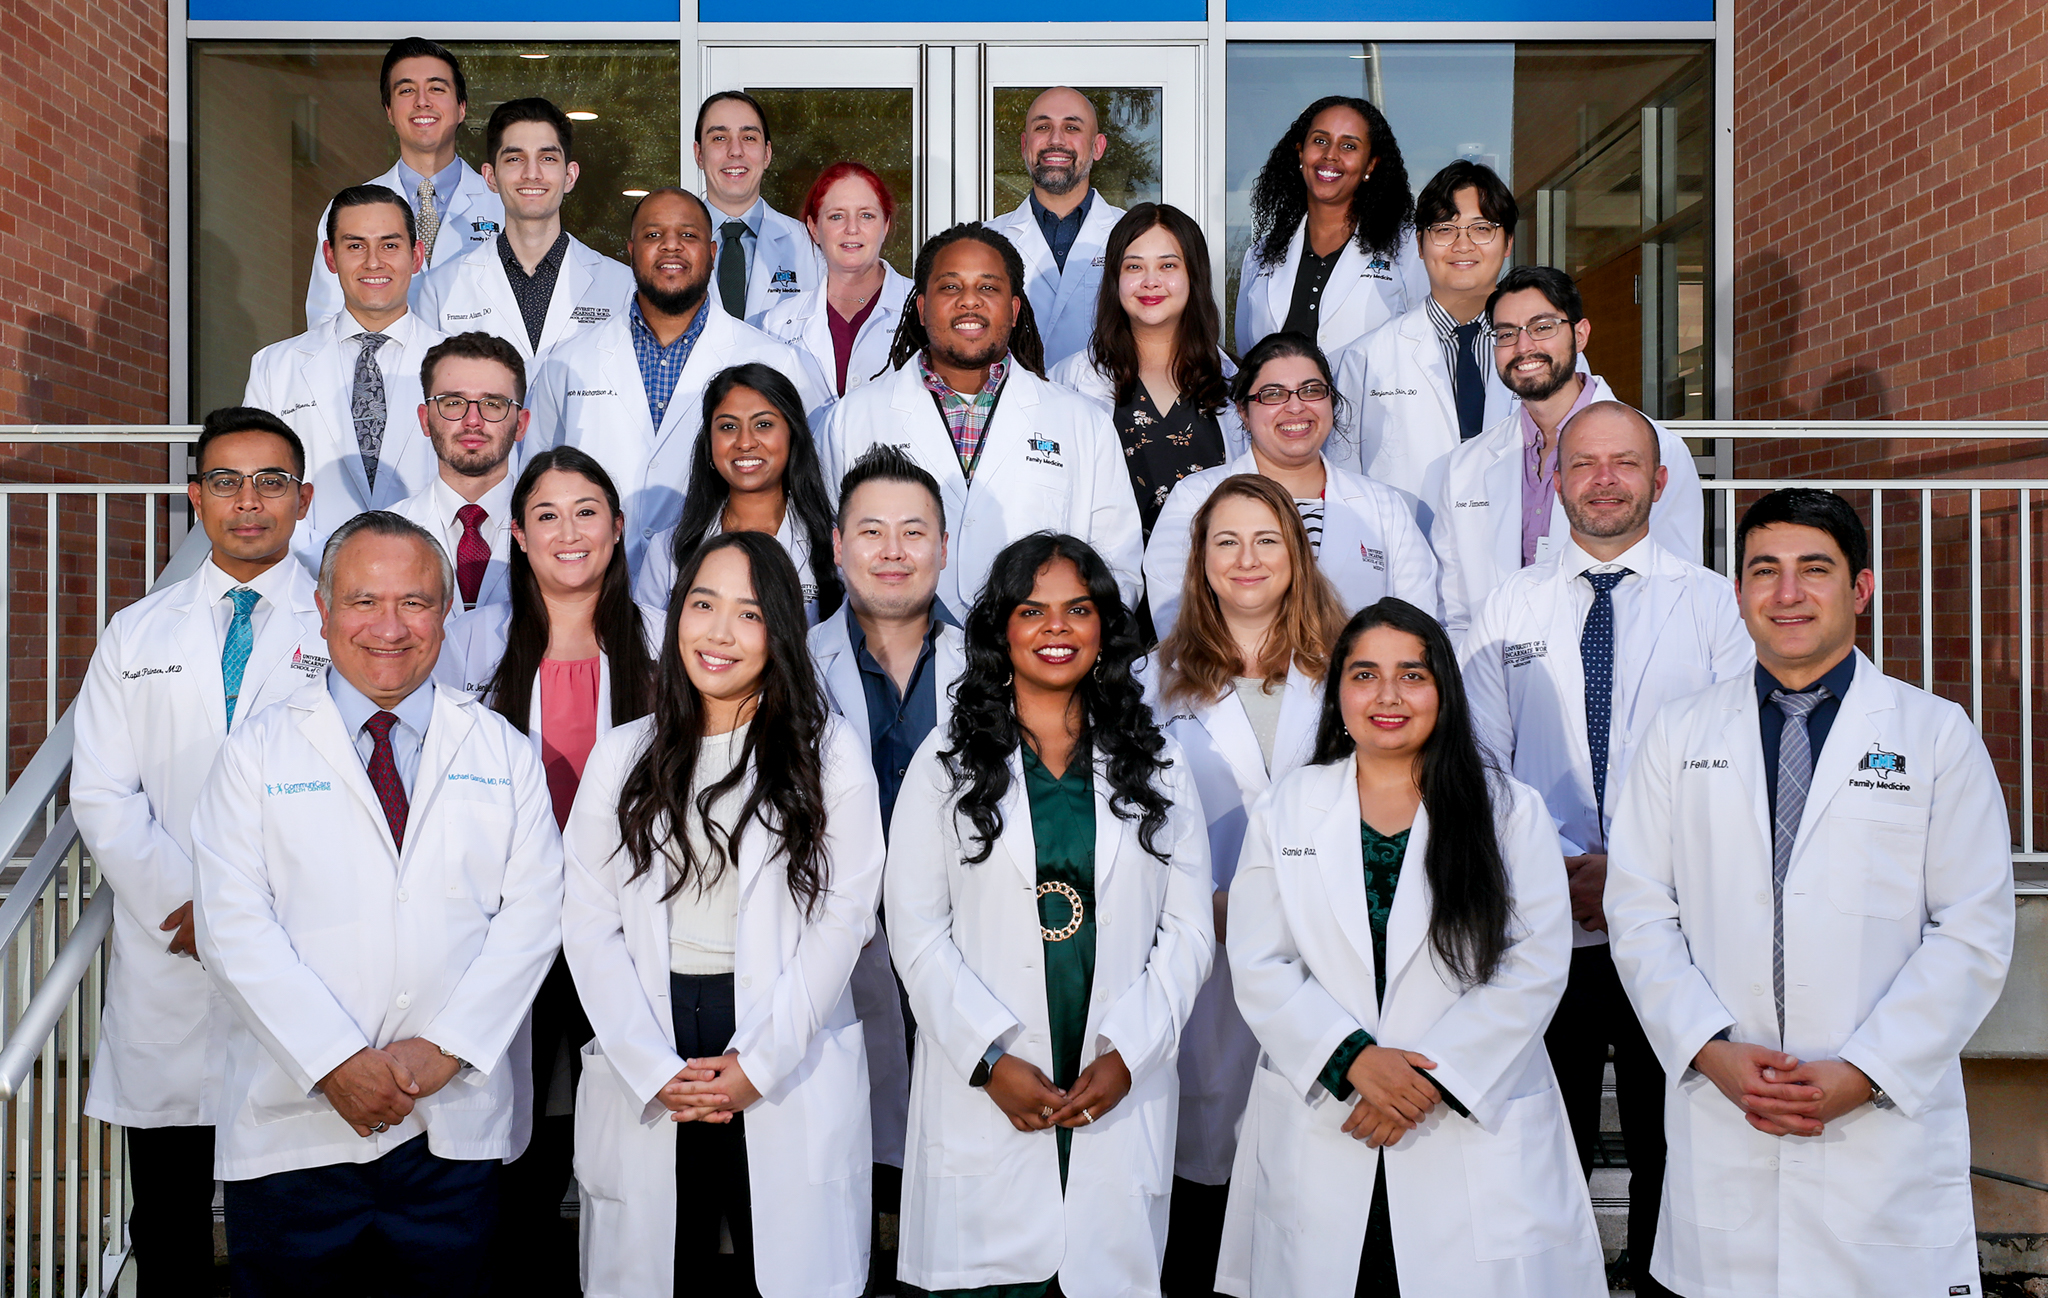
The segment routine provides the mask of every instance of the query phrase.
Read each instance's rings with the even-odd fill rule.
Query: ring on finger
[[[1092,1124],[1095,1120],[1089,1109],[1084,1107],[1082,1113],[1088,1124]]]
[[[1050,1118],[1053,1114],[1055,1110],[1050,1106],[1041,1106],[1040,1116],[1043,1118]]]

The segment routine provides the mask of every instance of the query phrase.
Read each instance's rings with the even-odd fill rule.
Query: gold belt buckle
[[[1081,896],[1075,888],[1064,882],[1055,881],[1038,884],[1034,897],[1042,897],[1049,893],[1057,893],[1066,898],[1070,905],[1071,914],[1068,923],[1058,931],[1041,926],[1041,935],[1044,942],[1055,943],[1067,940],[1078,932],[1084,917],[1084,904]]]

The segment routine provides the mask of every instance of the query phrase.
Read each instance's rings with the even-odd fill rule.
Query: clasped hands
[[[1442,1097],[1433,1082],[1416,1071],[1436,1069],[1437,1064],[1418,1052],[1368,1045],[1358,1054],[1344,1075],[1356,1093],[1353,1110],[1340,1129],[1376,1149],[1396,1143],[1423,1121]]]
[[[1789,1055],[1757,1045],[1715,1039],[1700,1049],[1691,1066],[1707,1077],[1741,1111],[1752,1128],[1776,1136],[1816,1136],[1822,1134],[1827,1123],[1858,1108],[1871,1098],[1871,1081],[1858,1067],[1841,1060],[1801,1061]]]
[[[761,1098],[761,1094],[747,1076],[734,1050],[716,1057],[690,1059],[682,1070],[657,1093],[659,1101],[670,1110],[670,1120],[677,1122],[699,1121],[717,1124],[731,1123],[733,1117]]]
[[[1116,1049],[1097,1057],[1080,1072],[1071,1091],[1056,1087],[1041,1070],[1014,1054],[1004,1054],[992,1067],[985,1091],[1019,1132],[1042,1131],[1057,1127],[1078,1128],[1099,1120],[1126,1097],[1132,1085],[1131,1073]]]
[[[403,1122],[419,1102],[443,1088],[461,1068],[460,1061],[444,1054],[436,1044],[421,1037],[396,1041],[383,1048],[364,1047],[320,1080],[317,1087],[359,1136],[366,1138]]]

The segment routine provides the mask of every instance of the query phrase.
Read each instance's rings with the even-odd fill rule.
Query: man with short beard
[[[1545,1038],[1583,1167],[1590,1171],[1599,1128],[1603,1071],[1612,1047],[1619,1114],[1630,1176],[1628,1250],[1635,1292],[1649,1297],[1669,1293],[1647,1273],[1657,1224],[1665,1156],[1663,1071],[1620,984],[1608,949],[1603,901],[1609,825],[1636,747],[1662,704],[1752,670],[1756,657],[1726,578],[1671,553],[1651,535],[1651,507],[1669,483],[1655,427],[1636,410],[1610,399],[1588,403],[1556,431],[1558,495],[1571,530],[1548,559],[1510,574],[1480,605],[1460,653],[1475,731],[1504,769],[1542,793],[1558,831],[1576,922],[1569,982]]]
[[[1593,331],[1571,277],[1551,267],[1523,266],[1504,275],[1486,303],[1495,366],[1516,401],[1509,413],[1475,438],[1463,442],[1442,459],[1424,491],[1430,538],[1440,564],[1446,627],[1456,642],[1490,592],[1512,573],[1551,556],[1563,543],[1568,525],[1558,490],[1557,451],[1560,429],[1570,417],[1595,402],[1617,400],[1604,379],[1581,368],[1579,357]],[[1687,562],[1699,563],[1703,552],[1703,497],[1690,452],[1681,438],[1653,422],[1668,482],[1650,513],[1649,526],[1661,546]]]
[[[717,372],[747,362],[767,363],[790,379],[814,414],[830,400],[830,390],[806,355],[714,306],[705,310],[716,252],[712,219],[703,200],[681,188],[664,188],[640,198],[631,219],[629,254],[636,291],[624,315],[582,330],[550,355],[534,374],[531,399],[537,450],[574,444],[600,461],[621,491],[629,560],[636,569],[650,539],[679,522],[693,448],[703,423],[702,394]]]
[[[517,350],[503,339],[479,330],[451,336],[428,351],[420,372],[424,398],[417,411],[422,434],[431,442],[438,464],[438,475],[421,491],[393,507],[393,511],[420,526],[442,544],[454,565],[462,610],[509,599],[512,477],[508,459],[527,431],[529,412],[524,408],[525,366]]]
[[[1107,238],[1124,210],[1111,205],[1088,183],[1093,164],[1103,157],[1107,144],[1092,103],[1075,89],[1057,86],[1041,93],[1029,108],[1021,141],[1022,156],[1033,183],[1025,203],[986,224],[1014,244],[1026,265],[1025,287],[1043,339],[1048,369],[1087,346],[1091,338]]]

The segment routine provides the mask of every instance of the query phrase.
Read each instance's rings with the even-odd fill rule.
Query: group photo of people
[[[622,250],[579,242],[560,215],[579,174],[575,121],[544,97],[497,103],[476,170],[454,148],[472,93],[455,53],[410,37],[384,55],[380,88],[400,162],[333,195],[307,245],[306,329],[253,355],[242,403],[206,414],[188,499],[212,557],[111,619],[78,694],[71,807],[116,905],[104,1020],[84,1112],[126,1130],[138,1295],[217,1293],[216,1190],[237,1298],[592,1294],[620,1298],[1529,1298],[1981,1295],[1961,1051],[2000,996],[2015,939],[2010,834],[2001,785],[1970,714],[1873,663],[1857,639],[1874,587],[1869,523],[1841,495],[1800,486],[1757,493],[1732,520],[1733,574],[1704,567],[1708,512],[1691,448],[1600,377],[1597,326],[1570,274],[1517,256],[1516,193],[1485,161],[1408,156],[1373,101],[1335,95],[1300,104],[1252,187],[1253,232],[1226,312],[1220,232],[1165,202],[1116,208],[1089,181],[1108,140],[1088,94],[1058,85],[1035,96],[1016,144],[1032,188],[1013,212],[932,232],[903,269],[882,256],[904,197],[861,157],[834,161],[790,213],[762,197],[777,125],[750,94],[721,90],[694,111],[696,170],[637,198]],[[1609,1096],[1627,1156],[1627,1248],[1604,1249],[1588,1185]]]

